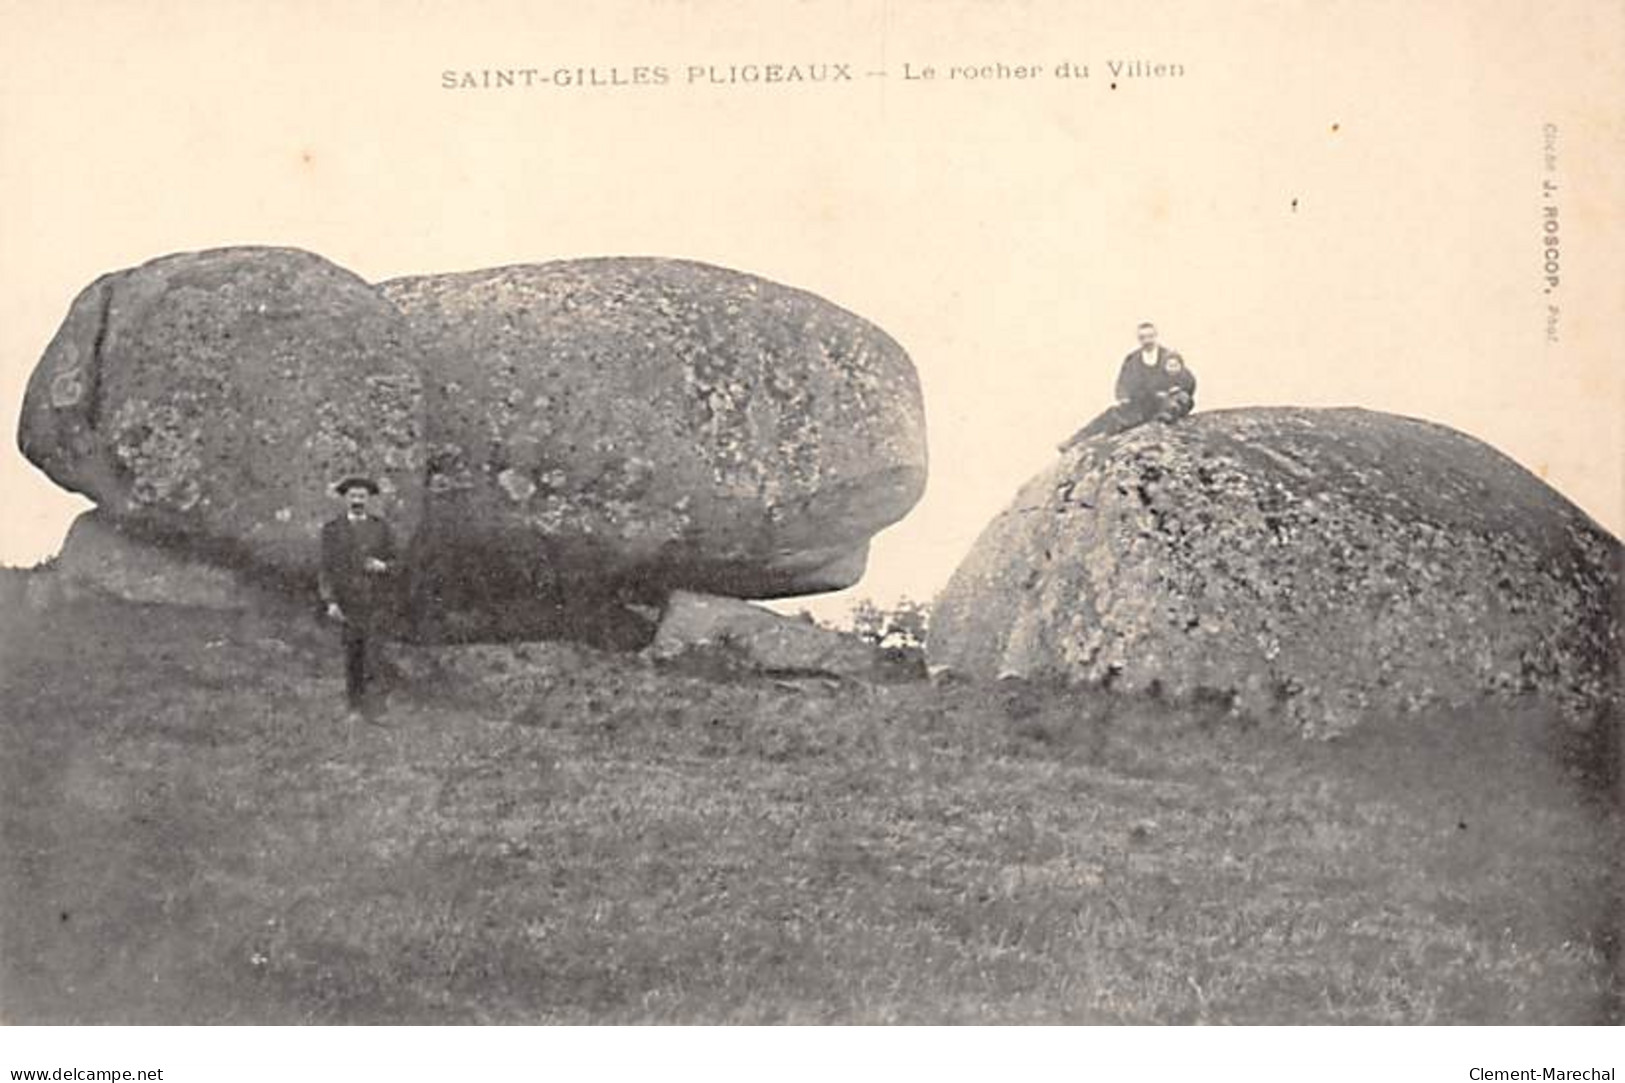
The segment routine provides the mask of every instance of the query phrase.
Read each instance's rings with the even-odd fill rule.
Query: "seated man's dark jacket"
[[[1123,360],[1115,390],[1117,402],[1097,416],[1059,447],[1064,451],[1089,438],[1120,433],[1159,418],[1165,421],[1177,420],[1193,409],[1196,380],[1178,353],[1159,346],[1157,352],[1158,364],[1148,365],[1141,360],[1141,351],[1133,351]]]
[[[346,623],[359,628],[371,628],[388,619],[392,603],[392,574],[369,572],[365,568],[365,560],[375,558],[393,564],[396,554],[395,540],[388,523],[371,515],[356,521],[343,514],[325,524],[321,536],[320,592],[324,601],[337,603],[343,612]]]
[[[1156,396],[1171,391],[1184,391],[1193,401],[1196,388],[1196,380],[1177,352],[1157,346],[1157,365],[1146,365],[1141,359],[1141,351],[1134,351],[1125,358],[1121,367],[1115,390],[1117,400],[1143,409],[1147,417],[1155,416],[1161,405]]]

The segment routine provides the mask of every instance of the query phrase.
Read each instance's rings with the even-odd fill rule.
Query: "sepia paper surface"
[[[849,591],[774,604],[840,619],[857,600],[930,599],[1024,481],[1055,460],[1056,445],[1109,403],[1119,363],[1149,319],[1199,376],[1198,411],[1259,405],[1356,406],[1444,423],[1510,454],[1619,536],[1625,521],[1625,6],[1599,0],[598,0],[0,0],[0,416],[13,433],[28,376],[77,293],[100,274],[169,253],[240,244],[304,247],[370,280],[604,254],[701,259],[811,291],[876,323],[908,350],[924,387],[932,473],[920,505],[876,539],[866,577]],[[120,1019],[147,1012],[161,1019],[208,998],[186,976],[222,974],[281,1007],[366,1018],[323,983],[371,976],[365,954],[328,935],[327,904],[361,926],[376,913],[346,900],[393,901],[420,944],[431,989],[463,980],[457,932],[488,948],[460,886],[498,852],[515,884],[595,867],[642,873],[652,853],[687,887],[687,838],[645,828],[669,816],[714,847],[709,872],[819,870],[786,893],[846,913],[842,862],[890,888],[854,927],[891,905],[922,929],[927,885],[951,918],[1021,888],[1087,904],[1055,919],[1070,934],[1093,920],[1159,963],[1165,898],[1188,903],[1182,952],[1243,955],[1265,932],[1287,977],[1328,957],[1381,992],[1394,960],[1462,993],[1460,1004],[1392,997],[1378,1021],[1474,1020],[1503,994],[1566,1021],[1618,1018],[1617,916],[1597,890],[1607,838],[1568,786],[1488,716],[1480,742],[1454,744],[1450,718],[1384,760],[1383,729],[1345,777],[1317,745],[1271,790],[1240,726],[1163,770],[1180,732],[1144,746],[1108,704],[1065,731],[1018,680],[1012,692],[920,679],[914,707],[832,681],[773,688],[730,716],[707,689],[675,704],[662,676],[595,687],[596,660],[569,654],[558,696],[492,724],[454,697],[409,704],[398,730],[340,721],[338,667],[299,673],[297,648],[246,622],[241,642],[196,637],[186,700],[137,696],[170,680],[168,647],[105,653],[127,668],[81,692],[72,678],[103,661],[63,621],[13,687],[43,687],[17,740],[5,836],[14,851],[7,933],[57,948],[4,1013],[42,1019],[75,997]],[[0,566],[48,560],[85,503],[29,466],[11,440],[0,453]],[[1203,1048],[1185,1075],[1265,1072],[1269,1060],[1343,1079],[1371,1040],[1290,1039],[1271,1028],[1254,1058]],[[141,1065],[207,1055],[257,1080],[295,1053],[307,1078],[366,1075],[300,1041],[241,1047],[157,1045]],[[401,1079],[469,1075],[470,1043],[418,1044],[392,1029],[383,1059]],[[1527,1037],[1476,1027],[1449,1072],[1535,1064]],[[1337,1019],[1328,983],[1265,989],[1292,1019],[1303,988],[1305,1017]],[[846,756],[832,771],[789,761],[804,728]],[[943,1000],[937,1019],[1019,1018],[1022,1006]],[[1588,1039],[1564,1031],[1540,1064],[1599,1065]],[[124,913],[161,914],[173,938],[147,946],[115,925]],[[979,829],[1000,859],[993,872],[946,864]],[[1405,877],[1391,856],[1450,859],[1388,896],[1359,896]],[[187,893],[205,878],[219,897],[265,901],[220,918]],[[65,1031],[39,1063],[64,1063],[106,1048]],[[1181,869],[1237,879],[1233,894],[1204,896],[1174,877]],[[1307,896],[1382,902],[1329,925]],[[976,942],[978,971],[993,971],[1022,929]],[[535,909],[597,924],[602,907],[562,905],[538,889]],[[1205,971],[1189,968],[1172,994],[1206,1008]],[[796,782],[772,801],[736,790],[754,775]],[[657,1020],[710,1021],[647,998],[627,1006]],[[660,738],[608,736],[632,716],[659,720]],[[727,1060],[682,1050],[661,1058],[660,1073]],[[749,1064],[811,1065],[779,1040]],[[596,988],[596,935],[582,938],[583,988]],[[1148,980],[1144,1016],[1181,1022]],[[1616,977],[1600,994],[1569,980],[1607,965]],[[683,960],[726,952],[651,955],[683,987]],[[842,985],[890,974],[882,952],[873,971],[831,969]],[[174,707],[147,744],[142,709]],[[286,868],[334,873],[285,884],[263,882]],[[1550,988],[1515,987],[1553,958]],[[764,910],[771,938],[805,928]],[[260,1022],[246,998],[215,1017]],[[1125,918],[1124,883],[1149,903]],[[77,991],[57,975],[107,976]],[[196,873],[168,854],[207,853]],[[715,1018],[754,1019],[731,1002]]]
[[[911,516],[879,538],[859,595],[929,597],[984,525],[1067,434],[1109,400],[1111,379],[1140,319],[1153,319],[1201,378],[1198,409],[1260,404],[1355,405],[1431,419],[1484,439],[1538,473],[1616,534],[1625,526],[1625,368],[1618,359],[1622,324],[1622,10],[1615,4],[1574,2],[1150,3],[1024,2],[758,3],[652,0],[610,3],[12,2],[0,7],[0,396],[12,429],[27,376],[76,292],[100,273],[175,251],[249,242],[309,248],[369,278],[602,254],[685,256],[763,275],[823,295],[885,327],[913,356],[924,384],[933,464],[928,494]],[[81,505],[8,450],[0,458],[0,562],[27,565],[52,553]]]

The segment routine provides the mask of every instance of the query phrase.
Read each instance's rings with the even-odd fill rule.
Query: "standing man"
[[[1153,420],[1173,423],[1193,410],[1196,380],[1179,353],[1159,344],[1156,327],[1147,321],[1136,328],[1140,347],[1124,357],[1115,386],[1116,404],[1098,416],[1060,447],[1064,452],[1081,441],[1097,435],[1114,435]]]
[[[329,617],[342,623],[346,674],[347,699],[352,718],[364,713],[371,717],[368,683],[376,678],[379,659],[378,642],[390,612],[389,576],[397,559],[395,540],[388,523],[368,511],[370,499],[378,494],[378,486],[370,477],[354,476],[340,481],[334,488],[346,503],[346,511],[324,525],[321,536],[321,564],[318,587]]]

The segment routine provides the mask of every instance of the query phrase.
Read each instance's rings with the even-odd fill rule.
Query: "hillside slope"
[[[24,1022],[317,1023],[446,1022],[1619,1022],[1617,812],[1566,770],[1541,717],[1516,714],[1364,726],[1343,742],[1304,742],[1154,702],[1018,687],[717,680],[566,646],[397,650],[402,679],[385,729],[344,723],[338,671],[323,632],[296,619],[83,602],[31,609],[9,577],[0,655],[0,1021]]]

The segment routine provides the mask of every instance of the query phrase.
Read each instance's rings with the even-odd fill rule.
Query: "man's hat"
[[[334,487],[334,492],[340,495],[347,493],[351,488],[360,487],[366,489],[370,494],[376,496],[380,492],[378,484],[372,478],[361,475],[352,475],[340,480]]]

